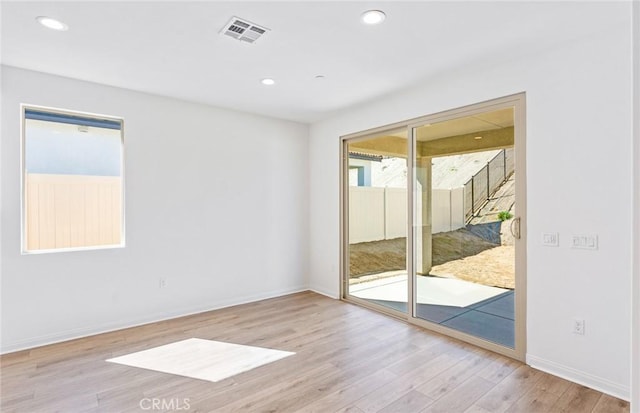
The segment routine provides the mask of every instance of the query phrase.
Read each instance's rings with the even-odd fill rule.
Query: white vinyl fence
[[[26,225],[26,246],[28,250],[34,250],[120,244],[122,236],[122,181],[120,177],[106,176],[39,174],[27,173],[25,177],[26,201],[25,205]]]
[[[405,237],[407,228],[407,190],[402,188],[360,187],[351,186],[349,190],[349,243],[356,243]],[[464,187],[449,189],[432,189],[432,232],[435,233],[451,231],[465,226]]]

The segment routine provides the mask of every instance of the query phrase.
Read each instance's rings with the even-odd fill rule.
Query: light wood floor
[[[613,413],[630,411],[628,403],[531,368],[518,362],[424,330],[357,306],[307,292],[277,298],[10,354],[0,357],[2,385],[0,411],[5,412],[115,412],[168,411],[172,409],[150,410],[155,399],[176,411],[201,412],[447,412],[546,412]],[[192,337],[292,351],[298,354],[215,383],[208,382],[109,363],[105,359]]]

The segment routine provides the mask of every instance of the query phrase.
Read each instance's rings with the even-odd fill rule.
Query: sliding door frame
[[[492,351],[524,362],[526,353],[526,181],[525,130],[525,93],[513,95],[438,113],[417,119],[408,124],[411,148],[411,155],[408,186],[410,223],[409,234],[410,244],[407,249],[412,252],[407,254],[409,258],[408,267],[410,292],[408,321],[413,324],[447,335]],[[416,149],[416,129],[427,124],[443,122],[474,115],[507,108],[514,108],[514,136],[516,204],[515,217],[520,219],[520,238],[515,241],[515,324],[514,328],[515,342],[514,348],[510,348],[448,327],[419,318],[415,314],[416,290],[416,260],[415,225],[418,211],[414,208],[415,202],[415,183],[416,175],[414,154]]]
[[[341,236],[340,249],[341,266],[340,271],[340,295],[341,299],[405,320],[412,324],[455,338],[523,362],[525,361],[526,349],[526,245],[527,236],[526,221],[526,94],[520,93],[404,121],[340,137],[340,232]],[[416,213],[414,206],[415,174],[415,131],[417,127],[505,108],[514,108],[514,135],[516,202],[515,218],[520,218],[520,237],[515,243],[515,338],[514,349],[419,318],[415,316],[416,289],[416,279],[415,275],[416,259],[415,231]],[[407,183],[407,261],[408,293],[407,314],[349,295],[348,291],[349,273],[348,191],[349,187],[348,164],[348,143],[369,139],[386,131],[396,130],[407,127],[407,160],[408,164]]]
[[[394,124],[384,126],[344,136],[340,138],[340,226],[341,241],[340,244],[340,257],[341,261],[340,270],[340,299],[377,311],[402,320],[407,320],[407,313],[402,312],[349,294],[349,216],[349,169],[348,165],[349,161],[349,154],[348,145],[355,142],[368,140],[388,132],[396,131],[407,127],[407,122],[399,122]],[[407,266],[409,259],[409,238],[407,235],[407,255],[406,253]],[[407,146],[410,147],[410,137],[407,135]],[[411,308],[408,303],[406,308]]]

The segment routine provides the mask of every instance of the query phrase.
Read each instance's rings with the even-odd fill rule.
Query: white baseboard
[[[589,374],[561,364],[531,355],[527,355],[526,360],[527,364],[534,368],[576,383],[627,401],[630,401],[630,387],[615,383],[603,378]]]
[[[309,287],[308,290],[333,299],[338,299],[340,298],[339,294],[334,293],[328,291],[321,288],[311,287]]]
[[[120,320],[116,322],[102,324],[97,326],[83,327],[68,330],[46,335],[39,336],[2,344],[0,348],[0,354],[5,354],[34,348],[42,346],[86,337],[110,332],[142,325],[201,313],[219,309],[278,297],[305,291],[310,291],[306,286],[302,287],[281,290],[277,290],[261,294],[250,295],[228,300],[220,301],[213,305],[188,307],[166,312],[152,314],[137,318],[124,321]]]

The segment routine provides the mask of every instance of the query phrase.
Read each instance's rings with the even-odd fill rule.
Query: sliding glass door
[[[408,151],[407,128],[396,130],[390,130],[347,141],[343,149],[344,157],[344,190],[347,224],[345,228],[346,276],[344,280],[344,289],[348,297],[387,311],[406,313],[408,298],[407,253],[408,169]]]
[[[441,121],[429,120],[412,126],[413,148],[413,277],[414,295],[413,318],[446,331],[458,333],[510,349],[515,349],[516,332],[515,301],[516,291],[515,246],[519,221],[516,214],[516,196],[514,107],[508,106],[485,111],[475,111],[467,115],[456,115]]]
[[[524,210],[524,93],[429,116],[395,125],[342,138],[342,298],[400,317],[419,325],[521,360],[525,353],[525,228],[523,224]]]

